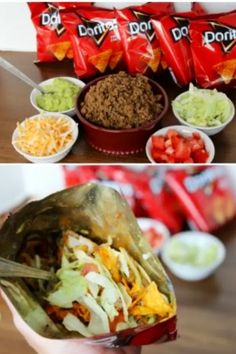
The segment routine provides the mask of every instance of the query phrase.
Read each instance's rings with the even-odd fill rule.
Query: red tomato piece
[[[178,136],[178,134],[175,130],[171,129],[169,129],[167,133],[167,138],[171,139],[173,136]]]
[[[200,133],[196,132],[193,132],[192,135],[192,137],[198,140],[202,140],[201,137]]]
[[[204,148],[204,143],[202,139],[191,138],[190,140],[189,138],[189,143],[193,151],[197,151],[196,150]]]
[[[97,265],[92,263],[88,263],[84,264],[84,265],[81,271],[81,275],[84,276],[90,272],[97,272],[99,271]]]
[[[152,136],[152,144],[153,148],[161,150],[164,150],[165,148],[165,138],[162,136],[154,136],[156,135]]]
[[[167,149],[166,147],[166,151],[165,151],[167,155],[172,155],[174,152],[175,151],[173,147],[171,146],[170,145]]]
[[[193,155],[194,162],[197,163],[205,163],[207,160],[209,156],[206,150],[204,149],[199,149],[201,150],[194,151],[192,155]]]
[[[165,148],[172,147],[172,143],[171,139],[167,139],[166,141],[165,139]]]
[[[173,135],[171,138],[171,140],[173,148],[176,148],[182,139],[179,135]]]
[[[185,163],[190,163],[188,164],[193,163],[194,163],[194,162],[193,158],[189,157],[191,158],[185,160]]]
[[[178,163],[179,162],[185,162],[185,160],[189,159],[191,155],[191,149],[188,143],[183,139],[181,139],[175,150],[175,157]]]

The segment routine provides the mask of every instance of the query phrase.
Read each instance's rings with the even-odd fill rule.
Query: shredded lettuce
[[[109,333],[110,331],[109,323],[107,314],[106,313],[98,304],[94,298],[89,294],[88,294],[81,297],[79,302],[87,307],[90,312],[90,317],[91,315],[90,321],[88,326],[88,330],[92,332],[94,335],[98,335],[104,333]]]
[[[128,309],[129,307],[132,303],[132,299],[127,292],[126,289],[123,284],[119,283],[118,286],[123,297],[125,303],[127,307]]]
[[[177,263],[187,265],[185,264],[191,265],[197,267],[203,267],[208,266],[212,264],[217,260],[218,256],[218,248],[216,244],[212,243],[207,244],[203,247],[196,242],[188,243],[183,240],[173,239],[168,249],[168,255],[173,261]]]
[[[181,97],[176,99],[172,103],[172,105],[175,110],[183,120],[190,124],[202,127],[214,127],[218,126],[227,121],[230,116],[232,112],[232,109],[230,101],[227,96],[223,93],[216,90],[204,89],[199,89],[190,84],[189,91]]]
[[[121,248],[120,249],[120,250],[122,254],[125,258],[127,262],[127,263],[130,268],[132,272],[135,277],[135,282],[140,288],[142,285],[142,280],[140,275],[132,258],[130,257],[129,256],[125,249]]]
[[[71,314],[67,314],[64,319],[63,322],[63,324],[67,330],[72,331],[78,332],[79,333],[86,337],[92,336],[93,334],[77,317]]]
[[[84,277],[92,283],[99,285],[103,288],[104,288],[101,295],[100,300],[101,305],[108,315],[111,321],[118,315],[118,312],[115,307],[115,303],[119,300],[120,295],[116,288],[108,278],[101,274],[99,274],[94,272],[90,272]]]
[[[91,253],[93,251],[95,244],[90,240],[89,239],[82,236],[78,235],[75,233],[71,231],[68,232],[68,237],[67,246],[70,248],[75,248],[79,246],[87,246],[88,248],[89,253]]]
[[[58,277],[60,281],[57,285],[54,291],[53,291],[48,295],[47,300],[50,304],[58,306],[64,308],[73,308],[73,302],[79,299],[82,295],[86,293],[87,289],[87,283],[86,279],[81,276],[77,271],[60,269],[57,273],[57,277]]]

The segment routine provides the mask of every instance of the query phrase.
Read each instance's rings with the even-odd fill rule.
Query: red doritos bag
[[[211,231],[216,229],[228,221],[235,217],[236,209],[235,197],[226,171],[224,167],[216,166],[211,167],[192,167],[188,169],[171,170],[167,172],[166,181],[178,200],[186,217],[189,221],[189,225],[202,231]]]
[[[166,69],[166,62],[163,57],[160,47],[159,41],[152,26],[151,19],[154,15],[159,16],[168,14],[174,11],[173,3],[149,3],[139,6],[133,6],[115,11],[118,23],[118,26],[125,52],[126,62],[129,72],[132,74],[140,73],[151,74],[159,72],[162,68]]]
[[[136,216],[144,216],[159,220],[163,223],[174,233],[179,232],[181,229],[183,221],[179,207],[178,201],[165,183],[165,171],[160,168],[143,168],[139,169],[133,168],[127,168],[118,166],[103,166],[98,171],[97,175],[104,179],[105,175],[110,180],[114,180],[121,186],[124,191],[125,196],[130,198],[132,196],[127,192],[133,188],[133,194],[134,202],[132,203],[134,212],[135,212]],[[124,186],[129,186],[129,188],[124,188]]]
[[[115,12],[112,10],[96,8],[90,9],[81,9],[69,12],[62,13],[62,19],[63,23],[70,33],[71,42],[73,47],[75,71],[79,77],[89,77],[98,74],[103,74],[108,71],[117,70],[122,67],[123,49],[118,30]]]
[[[190,34],[192,42],[191,46],[193,58],[196,80],[199,86],[206,88],[224,88],[236,86],[236,11],[233,12],[206,16],[205,18],[190,22]]]
[[[175,82],[180,86],[185,86],[191,82],[194,78],[193,62],[190,44],[189,29],[189,20],[205,13],[202,7],[196,2],[192,7],[192,11],[184,13],[177,13],[159,18],[154,17],[152,20],[153,26],[159,39],[161,48],[163,52],[170,71]]]
[[[73,55],[71,44],[68,33],[63,25],[62,26],[60,15],[60,11],[67,8],[72,7],[78,6],[78,2],[70,2],[66,3],[62,2],[29,2],[28,5],[31,12],[31,18],[36,30],[37,34],[37,57],[39,62],[49,62],[57,60],[70,59],[74,56]],[[79,3],[79,6],[91,6],[91,3]]]

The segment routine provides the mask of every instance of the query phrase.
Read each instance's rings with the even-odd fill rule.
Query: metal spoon
[[[12,277],[17,278],[17,277],[28,278],[34,278],[43,280],[47,280],[51,279],[55,276],[50,272],[36,268],[30,267],[10,260],[0,257],[0,278]]]
[[[0,58],[0,66],[20,79],[32,87],[37,89],[38,90],[43,94],[45,94],[45,92],[42,87],[41,87],[33,81],[26,75],[12,64],[1,57]]]

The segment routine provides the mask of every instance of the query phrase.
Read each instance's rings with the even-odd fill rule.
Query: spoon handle
[[[0,58],[0,66],[20,79],[32,87],[35,88],[41,92],[44,93],[43,89],[37,84],[33,81],[26,75],[21,71],[13,65],[1,57]]]
[[[4,258],[0,257],[0,278],[11,277],[35,278],[37,279],[48,280],[52,278],[52,274],[50,272],[35,268],[31,267],[12,261],[8,260]]]

